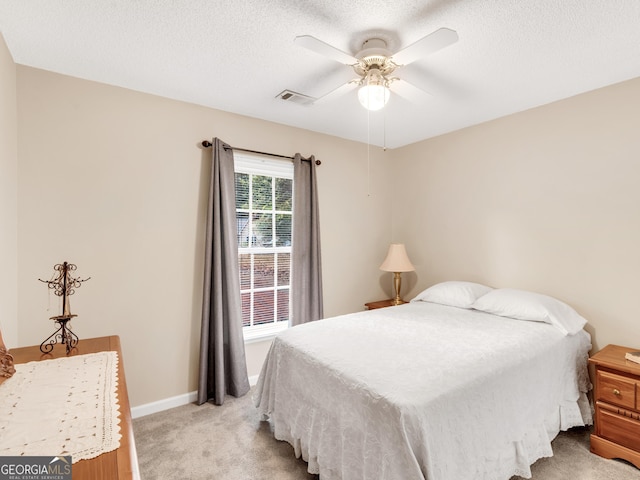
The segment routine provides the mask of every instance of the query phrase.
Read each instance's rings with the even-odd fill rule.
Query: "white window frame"
[[[264,157],[234,152],[234,172],[239,173],[285,178],[293,180],[293,163],[285,160],[277,160]],[[289,321],[280,321],[267,324],[253,325],[243,327],[243,333],[245,344],[264,340],[275,337],[279,333],[290,327],[290,318]],[[264,253],[291,253],[291,246],[285,247],[242,247],[238,246],[238,255],[245,253],[259,254]],[[291,287],[289,283],[289,312],[291,312]],[[263,290],[271,291],[274,287],[277,291],[278,285],[267,287]],[[275,209],[275,188],[271,191],[274,198],[274,209]],[[277,237],[273,231],[272,239]],[[257,292],[262,289],[258,288],[252,291]],[[274,266],[277,272],[277,262]],[[277,214],[278,210],[273,211]]]

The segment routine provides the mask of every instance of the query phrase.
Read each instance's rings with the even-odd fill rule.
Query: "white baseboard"
[[[197,398],[197,392],[193,391],[188,393],[156,401],[131,408],[131,415],[134,419],[173,408],[195,402]]]
[[[197,400],[197,392],[193,391],[188,393],[149,403],[134,407],[131,408],[131,415],[134,419],[173,408],[193,403]],[[256,375],[249,377],[249,382],[251,386],[256,385],[259,375]]]

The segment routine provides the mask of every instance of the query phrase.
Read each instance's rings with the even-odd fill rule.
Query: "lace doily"
[[[83,459],[89,459],[118,448],[120,443],[119,408],[117,397],[117,371],[118,359],[117,352],[109,351],[15,365],[16,371],[13,376],[0,385],[0,456],[32,456],[71,455],[73,463]]]

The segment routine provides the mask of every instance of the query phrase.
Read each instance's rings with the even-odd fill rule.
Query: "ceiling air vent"
[[[316,98],[305,95],[289,90],[284,90],[275,97],[284,100],[288,102],[296,103],[302,105],[308,105],[314,102]]]

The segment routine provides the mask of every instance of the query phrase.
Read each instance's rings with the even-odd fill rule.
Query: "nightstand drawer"
[[[632,409],[636,409],[636,383],[632,379],[604,371],[598,370],[596,377],[596,384],[597,400],[600,400],[618,405],[627,408]]]
[[[606,410],[597,405],[596,410],[596,418],[598,433],[599,436],[636,451],[640,451],[640,421]]]

